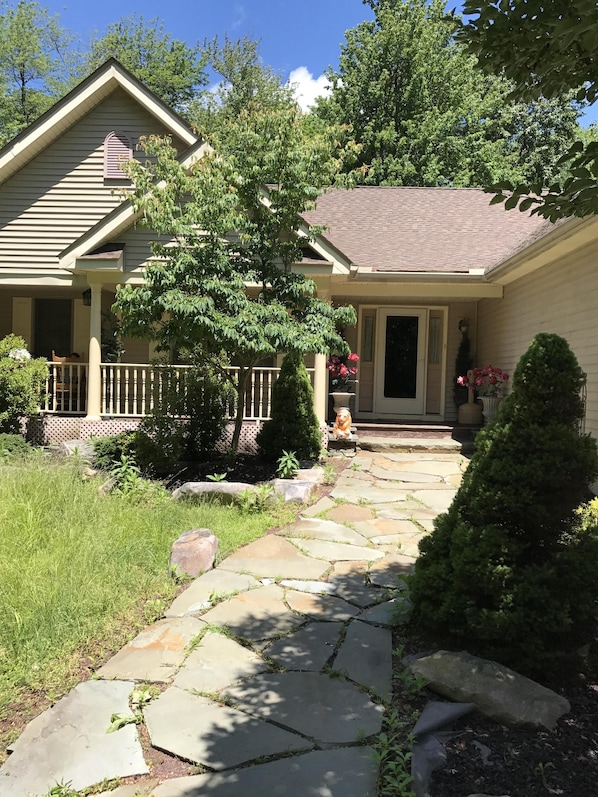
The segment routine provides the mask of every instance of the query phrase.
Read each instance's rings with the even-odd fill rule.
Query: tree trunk
[[[238,382],[236,408],[235,424],[231,446],[233,453],[237,454],[244,415],[246,394],[252,371],[252,367],[246,368],[240,367],[238,374]]]

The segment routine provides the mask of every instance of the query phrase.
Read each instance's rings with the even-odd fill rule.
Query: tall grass
[[[154,499],[147,503],[132,502],[124,496],[98,494],[98,481],[83,482],[77,467],[70,462],[58,464],[37,456],[33,460],[0,469],[0,713],[25,690],[60,690],[65,674],[79,655],[101,656],[110,646],[109,638],[116,625],[144,624],[143,605],[171,596],[173,588],[168,568],[171,543],[186,529],[210,527],[220,539],[220,557],[259,536],[277,520],[268,514],[247,515],[232,507]]]

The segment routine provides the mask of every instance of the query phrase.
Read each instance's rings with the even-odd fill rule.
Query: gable
[[[172,136],[172,132],[144,107],[135,101],[123,88],[118,87],[0,186],[0,266],[57,268],[59,254],[124,201],[118,189],[119,182],[104,176],[105,137],[114,130],[124,134],[135,148],[141,136],[152,133]],[[173,142],[180,152],[187,148],[187,142],[174,137]]]

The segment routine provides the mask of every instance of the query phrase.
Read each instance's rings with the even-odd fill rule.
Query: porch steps
[[[474,441],[478,428],[461,425],[424,424],[376,423],[365,423],[356,421],[355,426],[359,441],[359,446],[362,450],[379,451],[444,453],[460,452],[465,454],[473,451]]]

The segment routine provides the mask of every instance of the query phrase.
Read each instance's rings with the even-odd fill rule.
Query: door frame
[[[377,309],[376,336],[374,382],[374,412],[378,415],[391,415],[422,417],[425,413],[427,377],[427,362],[426,358],[429,320],[429,312],[427,308],[415,307],[388,306]],[[418,327],[416,384],[416,394],[413,399],[384,397],[384,387],[386,356],[386,325],[388,318],[393,316],[414,317],[419,318]]]
[[[392,419],[411,418],[436,422],[444,422],[446,411],[446,384],[448,341],[448,328],[450,309],[448,304],[412,305],[365,303],[359,305],[357,335],[358,353],[362,354],[363,341],[363,311],[376,310],[375,337],[373,349],[374,357],[374,374],[372,411],[362,411],[359,405],[359,393],[357,399],[356,414],[363,422],[368,418],[385,418]],[[426,315],[424,334],[425,339],[423,359],[423,405],[421,413],[411,414],[404,412],[388,412],[380,408],[379,399],[384,386],[379,384],[380,367],[379,362],[384,349],[384,342],[380,340],[381,316],[405,313],[408,314],[417,311],[424,311]],[[440,314],[440,378],[439,413],[428,413],[426,409],[427,405],[428,373],[428,338],[430,323],[430,316],[432,312]]]

